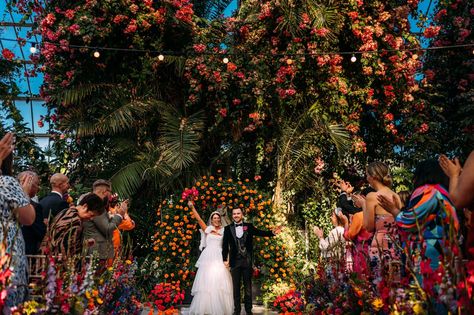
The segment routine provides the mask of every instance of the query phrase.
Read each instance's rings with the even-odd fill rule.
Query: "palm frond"
[[[331,139],[336,147],[338,153],[340,157],[346,152],[350,150],[351,146],[351,141],[350,136],[348,132],[342,125],[337,124],[327,125],[327,131]]]
[[[143,175],[148,166],[145,161],[136,161],[124,167],[114,174],[111,179],[112,183],[114,189],[119,195],[127,197],[132,196],[142,184],[144,179]]]
[[[102,92],[105,90],[109,90],[116,89],[117,85],[107,83],[105,84],[81,84],[75,87],[66,90],[61,93],[52,96],[52,99],[57,102],[62,102],[66,106],[74,105],[82,101],[86,98],[92,95],[97,92]]]
[[[161,134],[160,141],[160,145],[163,150],[162,154],[163,158],[173,169],[180,170],[192,164],[195,160],[198,154],[200,148],[199,141],[205,126],[204,121],[204,112],[200,111],[189,116],[185,117],[178,112],[175,108],[168,106],[162,106],[162,127],[160,128]]]

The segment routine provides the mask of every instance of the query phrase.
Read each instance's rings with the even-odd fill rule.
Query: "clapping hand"
[[[317,226],[316,225],[313,229],[316,236],[321,239],[322,238],[324,238],[324,235],[322,230]]]
[[[377,194],[377,200],[379,204],[381,207],[395,216],[397,215],[400,209],[397,205],[397,201],[395,195],[392,195],[391,198],[389,196],[381,194]]]
[[[34,177],[30,175],[26,175],[21,179],[20,183],[26,196],[30,197],[33,185]]]
[[[355,194],[351,196],[353,197],[352,198],[355,206],[359,208],[364,208],[365,204],[366,201],[365,196],[360,195],[356,194]]]
[[[12,133],[7,133],[0,141],[0,165],[1,165],[3,160],[13,151],[14,147],[14,137]]]
[[[272,230],[272,231],[274,235],[278,235],[280,232],[281,234],[281,232],[283,228],[283,226],[279,226],[275,228]]]
[[[445,155],[443,153],[439,158],[439,164],[442,169],[446,175],[450,178],[459,176],[462,170],[462,168],[458,158],[451,160]]]
[[[120,203],[120,204],[118,208],[117,213],[123,216],[128,212],[129,200],[127,199]]]

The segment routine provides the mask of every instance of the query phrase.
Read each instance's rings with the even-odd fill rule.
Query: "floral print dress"
[[[15,178],[8,176],[0,176],[0,241],[6,245],[6,252],[11,255],[11,260],[10,265],[13,270],[13,274],[10,278],[11,282],[9,287],[5,304],[5,308],[13,307],[23,302],[27,299],[28,295],[27,260],[25,253],[25,245],[20,226],[15,217],[13,210],[28,205],[29,201],[25,195],[19,183]]]

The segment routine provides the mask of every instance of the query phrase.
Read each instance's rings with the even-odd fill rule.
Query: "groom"
[[[252,290],[251,283],[253,260],[253,236],[274,236],[281,232],[281,227],[277,228],[272,231],[266,231],[257,229],[250,223],[243,223],[243,212],[239,207],[232,210],[233,223],[225,227],[224,231],[222,256],[226,266],[231,268],[231,272],[233,285],[234,307],[234,315],[240,315],[241,311],[241,296],[240,291],[242,278],[243,279],[244,289],[244,302],[247,315],[252,314]]]

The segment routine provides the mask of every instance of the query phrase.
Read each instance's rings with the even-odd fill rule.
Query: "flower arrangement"
[[[170,198],[162,202],[157,211],[158,220],[156,224],[157,230],[153,237],[154,247],[159,268],[163,273],[164,281],[175,281],[180,280],[183,285],[190,288],[194,274],[192,259],[198,259],[189,255],[193,248],[197,248],[196,239],[197,223],[192,217],[192,212],[187,205],[186,199]],[[255,187],[255,183],[249,179],[237,180],[222,177],[219,170],[216,175],[205,175],[198,179],[191,188],[186,190],[180,197],[194,196],[195,207],[204,218],[217,209],[225,211],[234,207],[239,207],[245,211],[245,221],[254,223],[257,228],[268,229],[281,224],[281,218],[282,214],[271,207],[271,201],[265,198]],[[270,288],[271,284],[277,281],[286,281],[291,282],[291,276],[294,270],[287,260],[289,255],[288,248],[289,240],[283,240],[283,232],[276,238],[256,238],[254,242],[255,264],[261,267],[262,273],[262,287],[264,291]]]
[[[305,303],[304,298],[301,292],[294,290],[289,290],[286,294],[277,297],[273,303],[273,306],[277,309],[280,314],[302,314],[305,308]]]
[[[199,195],[199,193],[197,189],[193,187],[194,188],[189,189],[185,189],[182,194],[181,197],[181,199],[186,200],[192,200],[196,199]]]
[[[162,311],[169,310],[173,310],[183,301],[185,296],[184,291],[180,286],[180,282],[179,280],[175,282],[165,282],[157,284],[149,294],[149,300],[152,301],[150,306],[158,308],[158,310]]]

